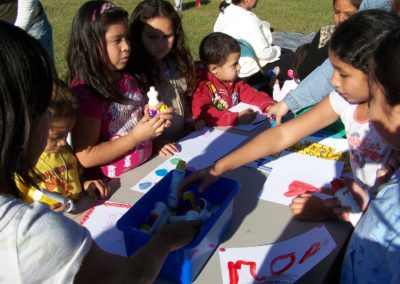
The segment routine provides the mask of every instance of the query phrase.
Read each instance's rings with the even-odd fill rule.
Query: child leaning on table
[[[67,136],[74,126],[78,110],[78,103],[77,99],[63,81],[58,80],[55,82],[49,109],[49,115],[51,116],[46,148],[40,156],[34,168],[34,172],[38,179],[36,180],[37,186],[43,190],[57,193],[74,201],[81,197],[84,190],[90,196],[96,198],[107,198],[110,192],[108,186],[101,180],[88,180],[81,182],[80,174],[81,170],[80,166],[70,146],[67,142]],[[28,203],[34,202],[34,196],[36,192],[36,187],[27,187],[17,179],[17,185],[21,192],[21,198]],[[68,205],[64,205],[53,201],[42,201],[50,206],[53,211],[64,211],[69,209]]]
[[[233,112],[228,110],[240,102],[247,103],[259,107],[262,112],[275,103],[268,94],[256,90],[238,78],[240,67],[239,63],[240,53],[240,44],[232,37],[224,33],[216,32],[208,35],[203,39],[200,45],[200,58],[204,66],[199,75],[200,80],[193,95],[192,108],[193,115],[195,119],[201,119],[205,121],[207,125],[218,126],[226,126],[251,123],[255,118],[257,113],[250,109],[239,112]]]

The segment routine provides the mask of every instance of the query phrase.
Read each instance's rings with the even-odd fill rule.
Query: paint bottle
[[[337,179],[335,179],[330,182],[335,196],[340,202],[342,207],[348,207],[352,210],[349,213],[349,218],[354,227],[358,222],[361,217],[362,213],[353,195],[341,180]]]
[[[73,210],[74,208],[74,204],[72,200],[66,197],[65,197],[58,193],[49,191],[45,189],[30,189],[28,193],[28,195],[33,201],[38,202],[42,202],[51,205],[60,204],[65,205],[63,204],[68,204],[68,209],[64,212],[69,212]]]
[[[186,162],[180,159],[177,165],[175,170],[174,168],[172,175],[169,189],[168,194],[168,206],[172,209],[176,209],[178,206],[178,198],[177,191],[181,182],[185,176],[186,171]]]
[[[146,218],[143,225],[139,229],[143,231],[152,234],[158,230],[161,226],[165,224],[168,219],[168,210],[167,206],[164,202],[158,201],[150,213]]]
[[[196,208],[197,212],[199,212],[201,219],[202,222],[204,223],[208,221],[208,220],[212,215],[211,208],[212,210],[212,205],[210,202],[203,198],[200,198],[196,199]]]
[[[153,85],[152,85],[147,93],[148,99],[149,114],[151,118],[152,118],[157,115],[158,111],[162,112],[163,111],[168,108],[165,104],[160,107],[158,110],[157,105],[158,104],[160,103],[158,99],[158,92]]]

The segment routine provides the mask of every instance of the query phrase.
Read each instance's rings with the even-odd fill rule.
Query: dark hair
[[[111,2],[105,1],[88,1],[80,7],[72,22],[72,26],[67,54],[68,71],[67,78],[67,83],[70,84],[74,80],[80,80],[95,90],[95,94],[103,99],[114,101],[119,101],[120,99],[114,85],[110,81],[110,72],[108,69],[109,58],[108,56],[105,35],[107,27],[112,24],[118,23],[122,21],[127,21],[128,17],[128,13],[122,8],[114,6]]]
[[[231,4],[237,5],[241,3],[244,0],[231,0],[230,3],[229,3],[224,0],[225,1],[222,1],[219,5],[219,10],[222,14],[224,12],[225,8],[229,6]]]
[[[391,3],[392,8],[392,12],[398,15],[400,12],[400,1],[398,0],[392,0]]]
[[[79,105],[77,97],[73,94],[67,84],[58,78],[55,83],[55,87],[52,94],[51,101],[49,106],[49,110],[51,113],[53,121],[60,118],[71,117],[76,117],[79,109]]]
[[[170,2],[162,0],[144,0],[136,7],[132,13],[130,20],[130,37],[132,44],[132,51],[127,68],[130,72],[136,76],[138,80],[139,86],[142,92],[146,92],[149,86],[154,86],[156,81],[160,78],[161,72],[158,64],[147,51],[142,41],[142,33],[144,28],[149,20],[160,16],[168,18],[172,23],[174,31],[174,41],[173,46],[166,59],[173,61],[176,65],[177,75],[182,76],[185,80],[187,87],[186,91],[184,95],[190,95],[194,89],[195,75],[193,59],[186,44],[186,39],[182,25],[181,18]]]
[[[202,41],[200,45],[199,51],[199,55],[202,62],[206,64],[211,64],[222,65],[226,60],[231,53],[240,52],[240,46],[238,42],[232,37],[224,33],[218,32],[214,32],[206,36]]]
[[[300,82],[298,75],[298,69],[300,65],[303,61],[310,49],[311,44],[309,42],[298,47],[295,52],[293,62],[293,67],[294,79],[296,82]]]
[[[25,181],[31,184],[32,180],[28,175],[33,171],[27,163],[31,155],[30,142],[37,129],[38,120],[46,111],[51,97],[53,85],[53,73],[54,67],[46,52],[39,42],[30,36],[23,30],[5,22],[0,20],[0,115],[0,192],[18,196],[19,192],[14,181],[14,175],[18,175]]]
[[[383,38],[392,30],[400,26],[400,18],[393,14],[380,10],[369,10],[365,11],[362,11],[354,15],[337,27],[330,41],[330,50],[343,61],[351,65],[367,74],[369,73],[368,63],[374,51]]]
[[[350,4],[356,8],[358,9],[356,10],[358,10],[363,0],[349,0],[347,1],[351,3]],[[333,6],[334,6],[337,0],[333,0]]]
[[[400,71],[400,30],[399,28],[389,33],[377,48],[371,61],[370,68],[371,66],[371,78],[376,81],[382,86],[385,100],[388,105],[393,106],[400,104],[400,83],[398,75]]]

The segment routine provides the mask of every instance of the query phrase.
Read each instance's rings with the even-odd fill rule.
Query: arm
[[[153,236],[149,242],[128,259],[107,253],[97,247],[94,242],[83,261],[79,271],[75,278],[75,283],[153,283],[159,272],[169,252],[182,247],[192,240],[195,235],[198,228],[191,222],[182,222],[166,226]]]
[[[240,101],[246,103],[259,107],[262,112],[267,108],[275,104],[275,102],[267,93],[260,91],[258,91],[249,85],[245,83],[242,81],[238,82],[240,89]]]
[[[285,149],[307,136],[321,129],[337,120],[339,116],[333,109],[330,104],[329,97],[327,97],[317,105],[309,111],[298,117],[276,127],[268,129],[257,136],[249,142],[217,161],[215,165],[197,172],[193,174],[183,182],[179,190],[181,192],[191,184],[197,181],[202,180],[199,191],[203,191],[220,176],[226,172],[232,170],[257,159],[266,156],[276,153]]]
[[[32,16],[35,10],[38,5],[39,0],[18,0],[17,16],[14,25],[19,27],[25,30],[27,30],[28,27],[32,19]]]

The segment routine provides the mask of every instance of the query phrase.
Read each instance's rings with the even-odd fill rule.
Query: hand
[[[50,209],[55,212],[67,212],[69,210],[70,206],[68,203],[60,204],[62,203],[55,203],[57,204],[53,204],[49,205]]]
[[[104,199],[108,197],[110,193],[110,189],[102,180],[98,179],[96,180],[88,180],[83,183],[83,188],[86,192],[91,198],[96,199],[99,197],[102,199]]]
[[[375,183],[374,184],[372,188],[372,192],[376,190],[383,184],[388,181],[397,169],[399,168],[398,153],[393,151],[392,155],[389,159],[381,168],[377,170]]]
[[[154,238],[161,238],[164,242],[168,243],[171,251],[178,249],[186,245],[193,240],[198,233],[200,229],[200,221],[186,221],[164,226],[154,235]]]
[[[273,105],[267,109],[266,113],[268,117],[272,117],[273,114],[275,117],[276,124],[279,125],[281,122],[282,118],[289,110],[288,106],[283,102],[285,101],[281,101]]]
[[[238,124],[248,124],[252,122],[256,117],[257,116],[257,112],[256,112],[252,109],[247,109],[240,112],[239,111]]]
[[[307,221],[319,221],[337,219],[336,215],[333,211],[332,207],[326,206],[323,200],[317,197],[310,193],[305,193],[300,195],[293,199],[290,205],[292,212],[297,219]]]
[[[159,112],[160,117],[165,120],[165,128],[166,128],[170,127],[172,123],[171,121],[173,116],[174,110],[172,107],[166,107],[168,108],[164,108],[161,112]],[[162,106],[167,106],[162,102],[161,102],[156,106],[159,108]]]
[[[218,173],[213,166],[197,171],[193,173],[182,181],[178,189],[178,196],[181,196],[186,189],[191,185],[196,182],[202,181],[198,189],[200,193],[204,192],[206,188],[210,186],[213,183],[222,175],[222,173]]]
[[[167,143],[169,144],[165,144],[159,151],[159,155],[162,156],[171,156],[179,152],[179,148],[178,148],[176,143]]]

